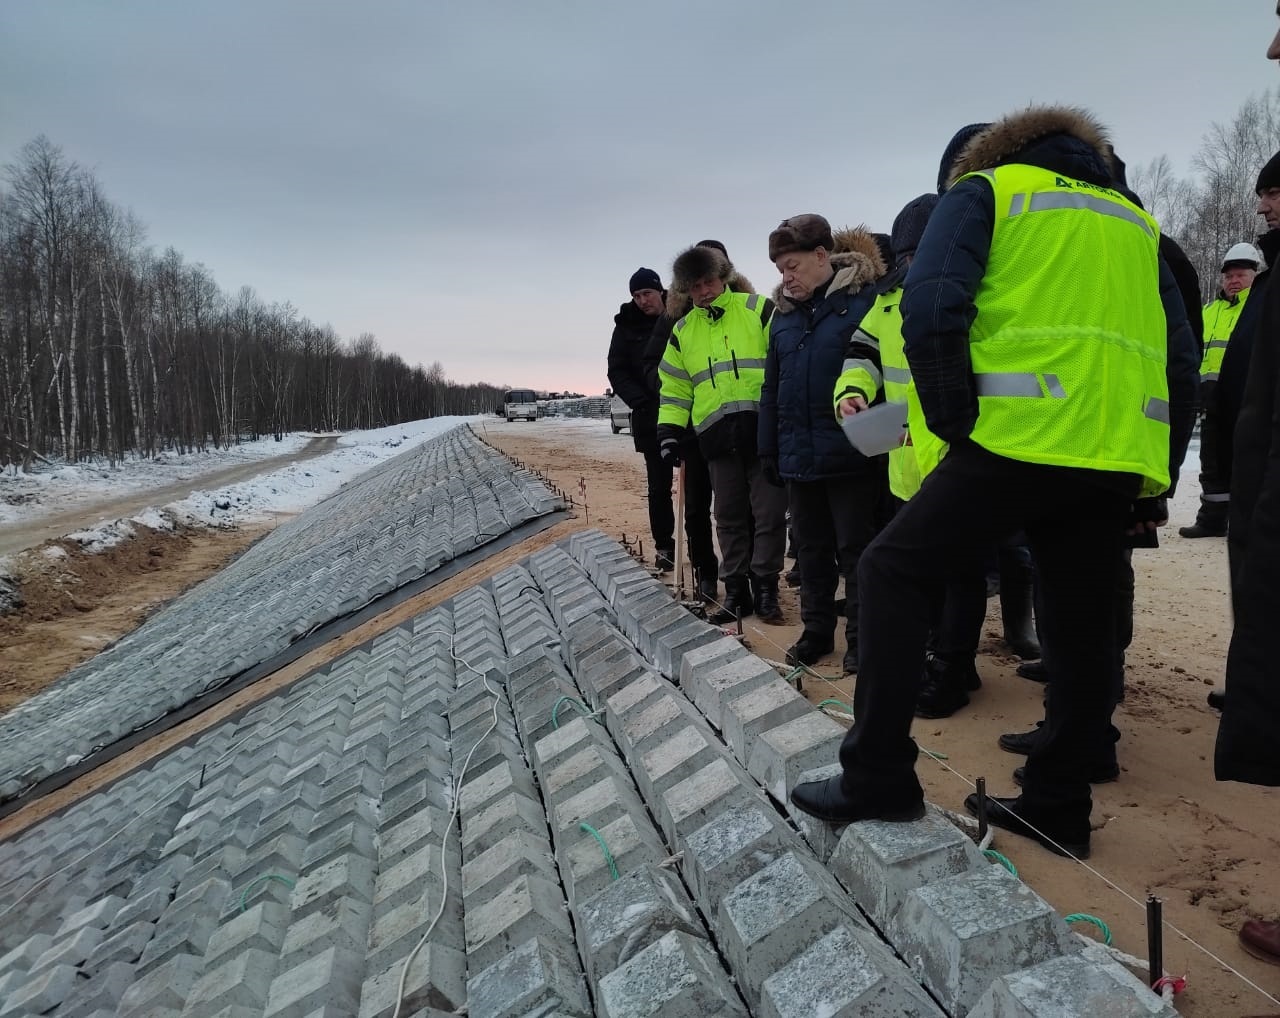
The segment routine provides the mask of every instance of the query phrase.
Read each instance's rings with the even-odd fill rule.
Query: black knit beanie
[[[948,143],[944,151],[939,167],[937,183],[937,194],[943,194],[947,189],[951,174],[953,165],[965,147],[973,138],[991,125],[987,123],[980,122],[967,125],[959,130]]]
[[[1278,152],[1266,163],[1258,175],[1255,192],[1260,195],[1265,189],[1280,187],[1280,152]]]
[[[658,273],[651,269],[643,267],[632,274],[629,281],[628,292],[633,294],[640,290],[651,289],[661,292],[663,288]]]
[[[728,253],[724,244],[718,240],[712,239],[706,239],[697,242],[696,247],[711,248],[718,250],[728,258]]]
[[[895,219],[892,228],[892,247],[895,262],[901,263],[906,256],[914,254],[919,243],[931,214],[941,198],[936,194],[926,192],[906,204]]]

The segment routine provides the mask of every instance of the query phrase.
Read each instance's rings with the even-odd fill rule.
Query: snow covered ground
[[[301,451],[315,435],[300,433],[287,435],[280,443],[268,438],[229,449],[184,455],[164,454],[153,460],[128,460],[113,469],[103,463],[62,464],[33,474],[0,473],[0,526],[34,523],[46,516],[134,495],[144,496],[148,489],[171,488],[175,483],[190,482],[192,490],[189,496],[129,514],[125,519],[107,521],[68,535],[89,550],[102,550],[132,535],[134,522],[156,529],[172,529],[175,522],[191,525],[224,527],[261,520],[275,513],[297,513],[335,492],[341,485],[383,461],[476,418],[441,417],[366,431],[349,432],[338,437],[333,451],[225,486],[200,487],[200,478],[224,469]]]

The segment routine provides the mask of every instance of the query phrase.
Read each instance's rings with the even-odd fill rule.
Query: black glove
[[[768,483],[776,487],[785,487],[784,482],[779,471],[778,460],[776,456],[760,456],[759,460],[762,474]]]
[[[681,457],[678,440],[672,437],[662,437],[659,444],[659,457],[663,463],[673,468],[678,467],[681,461]]]
[[[1155,528],[1168,522],[1167,499],[1162,496],[1137,499],[1132,505],[1126,530],[1126,546],[1132,548],[1155,548],[1159,546],[1158,535]]]

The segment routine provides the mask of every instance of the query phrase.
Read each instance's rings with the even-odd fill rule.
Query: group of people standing
[[[1047,712],[1035,731],[1000,737],[1002,747],[1026,755],[1018,795],[989,797],[991,823],[1079,859],[1090,854],[1091,783],[1116,779],[1114,709],[1123,696],[1124,652],[1133,631],[1132,549],[1154,546],[1203,402],[1202,509],[1187,538],[1228,533],[1235,618],[1216,764],[1219,779],[1280,785],[1280,766],[1270,744],[1280,718],[1280,672],[1266,637],[1280,614],[1275,577],[1280,566],[1280,291],[1268,292],[1263,264],[1280,255],[1280,154],[1260,170],[1256,189],[1269,232],[1224,253],[1220,295],[1202,310],[1194,269],[1126,184],[1124,167],[1101,125],[1081,110],[1042,106],[960,129],[944,148],[936,191],[908,201],[887,235],[833,228],[820,214],[793,215],[768,235],[768,252],[782,279],[772,298],[757,293],[734,269],[722,245],[706,240],[675,257],[669,292],[653,270],[639,269],[618,318],[608,361],[613,388],[632,408],[636,448],[645,454],[659,564],[670,564],[672,471],[683,469],[690,553],[700,593],[724,620],[753,612],[775,622],[789,511],[800,575],[803,633],[788,658],[807,663],[833,651],[838,583],[845,580],[846,672],[855,673],[854,722],[840,750],[841,775],[790,790],[795,807],[830,822],[916,819],[925,812],[911,718],[951,714],[980,683],[973,659],[985,610],[987,575],[1002,553],[1028,606],[1005,615],[1010,637],[1041,657]],[[862,455],[841,426],[886,403],[905,404],[902,442],[885,455]],[[1280,925],[1253,922],[1241,938],[1280,961]],[[711,545],[710,517],[714,517],[721,559]]]

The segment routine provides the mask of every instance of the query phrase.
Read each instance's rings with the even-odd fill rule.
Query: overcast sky
[[[611,324],[635,267],[653,266],[665,280],[680,248],[709,235],[724,240],[736,264],[761,290],[773,290],[777,274],[767,259],[766,236],[782,217],[806,211],[885,231],[904,202],[934,186],[941,149],[956,128],[1036,102],[1083,104],[1110,126],[1117,149],[1132,167],[1166,152],[1184,174],[1207,126],[1280,79],[1263,55],[1276,23],[1274,0],[1029,0],[735,3],[585,0],[345,2],[246,0],[0,0],[0,164],[41,132],[97,175],[109,197],[148,224],[150,242],[206,264],[226,293],[251,284],[266,302],[291,301],[312,321],[330,323],[348,340],[367,330],[410,363],[440,361],[454,380],[602,392]]]

